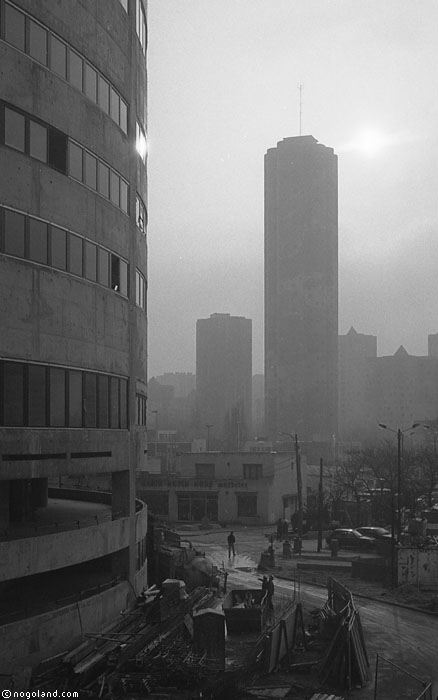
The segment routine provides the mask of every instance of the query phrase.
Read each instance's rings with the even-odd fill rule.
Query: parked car
[[[340,528],[332,531],[326,538],[326,543],[330,546],[332,539],[336,539],[338,541],[340,549],[350,549],[367,550],[372,549],[375,545],[376,540],[374,538],[362,535],[361,533],[354,529]]]
[[[378,539],[391,539],[391,532],[385,528],[381,527],[370,526],[358,527],[357,530],[361,535]]]

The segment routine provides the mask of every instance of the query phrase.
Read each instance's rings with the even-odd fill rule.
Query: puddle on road
[[[212,548],[208,551],[206,551],[206,555],[212,562],[216,566],[221,569],[224,569],[228,571],[238,571],[251,572],[255,570],[257,566],[257,563],[247,555],[235,553],[237,554],[228,559],[228,552],[223,548],[218,548],[216,549]]]

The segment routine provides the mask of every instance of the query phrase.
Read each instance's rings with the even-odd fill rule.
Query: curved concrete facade
[[[114,555],[113,572],[128,578],[135,589],[144,585],[144,559],[137,549],[147,530],[147,517],[135,517],[135,470],[146,460],[146,428],[142,408],[146,401],[147,175],[145,150],[147,129],[146,0],[86,0],[55,3],[51,0],[0,0],[1,24],[0,47],[0,329],[0,530],[7,531],[10,524],[32,522],[47,502],[48,483],[66,476],[106,474],[112,486],[114,521],[81,530],[14,542],[2,581],[74,564],[82,559]]]

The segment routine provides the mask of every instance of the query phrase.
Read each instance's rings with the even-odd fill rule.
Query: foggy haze
[[[148,301],[149,335],[149,377],[168,371],[195,371],[195,321],[220,311],[253,319],[253,372],[263,372],[263,158],[266,150],[285,137],[299,135],[299,83],[303,84],[302,134],[312,134],[320,143],[334,148],[339,157],[339,333],[346,333],[352,324],[358,332],[378,335],[378,354],[393,354],[401,343],[410,354],[427,354],[427,334],[438,332],[437,298],[438,214],[436,201],[438,99],[432,79],[438,56],[436,41],[438,6],[433,0],[363,0],[359,3],[343,0],[153,0],[149,0],[149,227],[149,278]]]

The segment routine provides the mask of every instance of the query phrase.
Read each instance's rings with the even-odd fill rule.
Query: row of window
[[[243,479],[248,480],[255,480],[263,478],[263,464],[242,464],[243,472]],[[215,464],[195,464],[195,478],[200,479],[215,480]]]
[[[211,481],[215,479],[215,464],[195,464],[195,479],[207,479]],[[263,476],[263,464],[242,464],[243,476],[244,479],[261,479]]]
[[[201,521],[204,517],[215,523],[218,519],[218,498],[216,494],[210,494],[203,492],[192,493],[177,494],[177,519],[180,521]],[[151,491],[141,494],[147,504],[149,511],[155,515],[165,516],[169,516],[169,494]],[[252,493],[244,494],[236,493],[237,507],[237,517],[252,517],[257,516],[257,493]]]
[[[45,163],[59,171],[74,178],[97,192],[128,215],[128,183],[121,175],[102,160],[75,142],[69,140],[66,134],[20,110],[4,103],[0,103],[0,137],[3,144]]]
[[[143,274],[136,268],[136,302],[137,306],[138,306],[144,310],[146,309],[146,295],[147,285],[146,280]]]
[[[142,0],[136,0],[136,31],[144,54],[146,54],[147,46],[147,28],[146,13],[143,4]]]
[[[109,82],[86,60],[52,32],[9,2],[4,2],[4,8],[1,38],[45,66],[68,82],[83,93],[109,115],[126,135],[128,130],[127,104]]]
[[[0,252],[26,259],[74,274],[110,288],[127,297],[128,293],[128,263],[106,249],[76,234],[42,220],[0,206]]]
[[[128,183],[113,169],[109,167],[106,163],[78,144],[70,140],[69,143],[69,161],[68,174],[94,190],[120,208],[124,213],[128,214]]]
[[[9,361],[0,361],[0,425],[5,426],[98,428],[128,429],[128,383],[127,379],[111,375],[95,373],[81,370]]]

